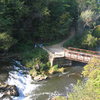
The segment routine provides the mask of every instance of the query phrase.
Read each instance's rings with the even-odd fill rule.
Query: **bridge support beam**
[[[54,59],[53,55],[49,55],[49,61],[51,66],[53,66],[53,63]]]
[[[52,67],[53,65],[53,63],[54,59],[52,59],[54,58],[50,59],[50,63]]]
[[[67,59],[64,57],[60,58],[54,58],[53,63],[55,66],[56,64],[60,67],[64,67],[73,65],[72,64],[72,61]]]
[[[49,56],[49,61],[51,66],[56,65],[56,63],[59,67],[70,66],[72,65],[72,61],[70,60],[65,59],[64,57],[60,58],[56,58],[53,56]]]

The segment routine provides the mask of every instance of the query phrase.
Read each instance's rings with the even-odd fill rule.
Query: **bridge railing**
[[[96,51],[88,50],[76,48],[70,47],[68,47],[68,50],[71,50],[81,52],[88,53],[96,55],[100,55],[100,52]]]
[[[81,52],[72,50],[64,49],[65,55],[66,58],[71,60],[78,61],[82,62],[87,63],[91,60],[91,58],[95,57],[100,59],[100,55],[92,54]]]

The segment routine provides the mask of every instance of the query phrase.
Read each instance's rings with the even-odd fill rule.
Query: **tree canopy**
[[[37,42],[41,42],[41,43],[53,41],[53,40],[58,39],[65,38],[66,35],[67,37],[71,24],[72,26],[73,19],[75,20],[77,16],[78,11],[77,10],[77,5],[75,0],[69,1],[71,0],[1,0],[0,3],[0,34],[1,34],[5,33],[18,41],[14,43],[19,43],[24,42],[26,43],[30,41],[33,43]],[[72,10],[75,9],[75,11]]]
[[[48,43],[52,41],[59,40],[61,40],[68,36],[69,34],[70,27],[75,27],[77,31],[77,33],[83,33],[83,32],[87,27],[90,29],[96,25],[99,24],[100,20],[99,18],[100,4],[95,0],[0,0],[0,34],[2,34],[6,33],[7,36],[5,36],[7,39],[8,35],[15,41],[12,46],[12,42],[8,49],[14,45],[16,46],[17,45],[21,43],[32,43],[34,44],[38,42],[39,43]],[[0,43],[2,41],[0,37]],[[4,44],[7,46],[8,48],[8,44]],[[5,50],[5,45],[4,48]]]

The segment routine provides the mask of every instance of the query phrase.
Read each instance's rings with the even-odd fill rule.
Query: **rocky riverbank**
[[[3,96],[1,97],[6,96],[19,96],[19,93],[17,87],[14,85],[9,85],[5,83],[0,83],[0,94]]]

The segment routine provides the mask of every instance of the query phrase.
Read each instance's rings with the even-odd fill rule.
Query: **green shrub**
[[[84,76],[89,78],[89,81],[88,79],[86,83],[86,87],[87,87],[94,90],[94,92],[98,94],[100,97],[100,90],[99,92],[100,88],[100,60],[99,59],[95,59],[95,58],[91,60],[84,68],[83,74]]]
[[[78,84],[74,86],[74,89],[72,93],[69,93],[68,98],[68,100],[99,100],[99,96],[98,98],[99,95],[98,94],[94,92],[94,88],[89,89],[91,88],[85,86],[85,84],[81,83],[76,83]]]
[[[34,77],[38,75],[38,73],[35,68],[32,68],[29,73],[32,77]]]
[[[45,51],[41,48],[33,48],[35,49],[24,50],[26,51],[22,53],[21,56],[25,65],[28,67],[32,67],[32,66],[37,64],[41,64],[41,62],[44,63],[48,62],[48,55],[46,51]]]
[[[100,60],[95,58],[94,58],[85,66],[84,67],[84,71],[81,73],[86,77],[91,78],[93,78],[93,74],[92,77],[91,77],[91,73],[96,69],[100,70]],[[95,74],[94,73],[94,75],[95,75]]]
[[[84,22],[84,25],[89,25],[87,26],[93,25],[94,21],[94,17],[96,17],[95,12],[94,11],[87,9],[89,10],[82,11],[80,16],[80,20]]]
[[[97,27],[93,30],[92,34],[94,34],[92,35],[98,38],[100,38],[100,25],[96,26]]]
[[[28,46],[24,46],[23,48],[21,46],[21,51],[22,49],[25,50],[21,53],[22,63],[27,67],[31,68],[30,73],[32,76],[35,76],[42,73],[43,71],[47,71],[48,70],[50,65],[48,61],[48,53],[41,48],[37,47],[38,48],[32,48],[32,45],[31,48],[29,44]]]
[[[11,46],[17,42],[15,39],[12,39],[14,38],[9,35],[10,34],[4,33],[0,33],[0,50],[8,50]]]
[[[72,93],[69,93],[68,100],[100,100],[100,60],[98,59],[94,59],[96,58],[92,59],[84,68],[84,71],[82,72],[84,76],[88,78],[89,79],[85,82],[87,83],[79,82],[76,84],[78,85],[75,85]]]
[[[47,72],[50,66],[47,65],[47,63],[42,64],[44,63],[40,64],[40,72],[42,73],[43,72]]]
[[[89,31],[87,30],[83,32],[84,33],[80,35],[78,34],[73,37],[73,38],[68,41],[64,43],[64,47],[73,47],[77,48],[90,49],[94,48],[99,44],[100,40],[99,38],[92,36],[91,31],[92,30]]]
[[[96,38],[90,34],[87,34],[83,36],[82,39],[82,46],[86,48],[92,48],[97,46],[97,38]]]

